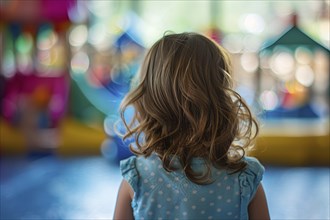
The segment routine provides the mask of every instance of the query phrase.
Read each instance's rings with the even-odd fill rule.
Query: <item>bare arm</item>
[[[264,190],[263,189],[262,184],[260,184],[254,197],[251,201],[248,208],[249,214],[249,219],[254,220],[269,220],[270,218],[267,202]]]
[[[116,204],[114,215],[114,219],[119,220],[123,219],[128,220],[134,220],[132,206],[131,208],[131,203],[134,193],[131,187],[127,182],[128,181],[123,180],[121,183],[118,194]]]

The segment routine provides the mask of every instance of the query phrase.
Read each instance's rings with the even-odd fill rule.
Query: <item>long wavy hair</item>
[[[121,117],[127,129],[124,139],[135,137],[135,146],[130,146],[131,151],[137,155],[149,156],[153,153],[157,154],[162,161],[164,169],[170,172],[177,169],[172,164],[173,158],[178,158],[185,174],[192,182],[199,184],[208,184],[212,182],[211,167],[224,168],[237,172],[245,168],[246,164],[243,159],[247,148],[251,147],[258,133],[258,125],[249,108],[240,95],[233,90],[233,85],[231,65],[228,53],[219,45],[205,36],[195,33],[183,33],[179,34],[166,34],[152,46],[146,55],[139,74],[139,84],[127,94],[121,105]],[[206,172],[198,173],[192,169],[192,158],[202,158],[207,166]],[[136,109],[133,118],[129,123],[125,120],[124,113],[128,106],[132,106]]]

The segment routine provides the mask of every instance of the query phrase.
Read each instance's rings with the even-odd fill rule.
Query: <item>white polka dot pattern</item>
[[[160,160],[157,156],[153,155],[148,158],[138,157],[130,158],[122,163],[121,167],[124,178],[129,182],[135,192],[135,196],[132,204],[135,219],[198,219],[248,219],[247,210],[248,202],[258,185],[261,179],[263,172],[263,167],[255,160],[247,159],[248,167],[246,171],[230,174],[224,170],[218,170],[212,167],[212,177],[214,181],[208,185],[198,185],[191,182],[187,179],[181,170],[173,172],[168,172],[164,170]],[[203,170],[204,165],[201,160],[194,161],[192,169]]]

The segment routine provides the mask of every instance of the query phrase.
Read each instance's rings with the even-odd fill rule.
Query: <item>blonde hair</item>
[[[246,164],[242,159],[245,154],[245,149],[252,145],[258,133],[258,125],[248,106],[238,93],[233,90],[233,84],[231,74],[232,70],[228,53],[216,43],[204,36],[196,33],[166,34],[152,46],[145,58],[140,71],[140,81],[136,88],[129,92],[122,102],[121,109],[121,117],[127,129],[124,139],[134,136],[136,147],[129,146],[133,153],[147,157],[155,152],[162,161],[164,169],[170,172],[176,170],[171,162],[174,157],[178,158],[187,177],[196,184],[207,184],[211,182],[211,166],[230,169],[235,173],[245,168]],[[203,159],[208,167],[205,173],[196,173],[192,168],[192,159],[197,157]],[[128,124],[124,117],[125,109],[131,105],[135,108],[133,120]]]

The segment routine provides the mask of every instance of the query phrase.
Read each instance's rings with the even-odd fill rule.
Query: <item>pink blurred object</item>
[[[26,75],[19,74],[15,74],[13,78],[8,79],[6,83],[5,92],[3,100],[3,117],[10,122],[14,122],[16,120],[17,114],[25,110],[20,108],[20,102],[24,99],[31,99],[33,104],[40,108],[41,107],[45,109],[49,113],[51,120],[51,126],[55,127],[64,115],[66,111],[67,100],[69,91],[69,82],[66,75],[55,77],[42,77],[34,74]]]
[[[19,0],[12,0],[8,1],[1,2],[0,15],[0,19],[6,21],[10,22],[31,23],[50,22],[54,23],[63,22],[69,21],[68,10],[76,5],[76,0],[33,0],[29,1]]]
[[[68,10],[75,5],[75,0],[58,0],[60,1],[52,0],[42,0],[41,3],[41,8],[40,12],[41,18],[55,22],[60,22],[69,20],[68,14]]]

